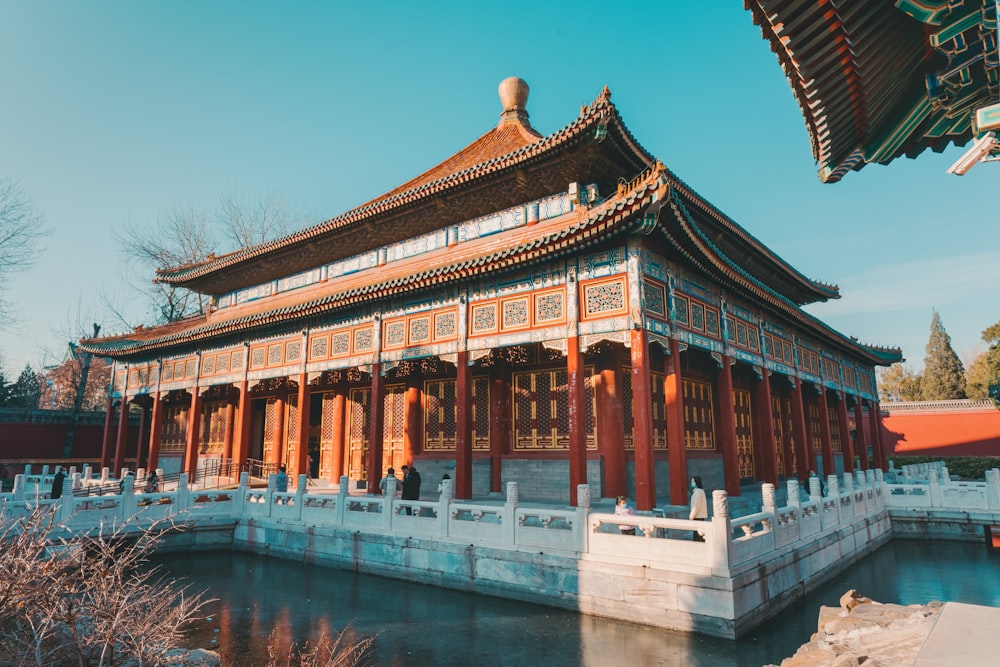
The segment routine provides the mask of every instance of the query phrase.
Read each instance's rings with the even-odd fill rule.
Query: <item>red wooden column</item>
[[[115,449],[114,466],[111,472],[114,475],[119,475],[124,466],[125,452],[127,441],[129,404],[129,400],[123,393],[120,410]]]
[[[275,398],[273,416],[274,420],[273,429],[273,437],[271,454],[268,463],[279,466],[283,460],[283,455],[285,444],[285,427],[286,395],[280,395]]]
[[[753,399],[754,406],[752,411],[754,459],[754,472],[755,478],[773,484],[777,484],[777,473],[774,431],[773,414],[771,406],[772,398],[770,389],[769,372],[766,368],[761,368],[762,377],[758,378],[757,384],[753,391]]]
[[[781,456],[786,478],[793,478],[793,470],[798,473],[796,459],[794,454],[795,442],[793,435],[793,418],[791,401],[782,396],[778,401],[779,405],[778,414],[781,421],[781,438],[780,447],[780,452],[776,455]]]
[[[884,470],[887,468],[886,459],[886,453],[883,449],[881,439],[881,420],[880,407],[878,401],[873,401],[869,411],[871,435],[873,455],[873,466]]]
[[[297,436],[298,444],[295,450],[295,460],[290,462],[289,474],[295,476],[297,485],[297,475],[309,474],[309,441],[311,397],[308,384],[308,375],[305,371],[299,374],[298,385],[297,405],[298,413],[298,431]]]
[[[669,463],[670,503],[674,505],[686,505],[688,501],[688,487],[683,390],[679,345],[676,340],[670,339],[670,353],[666,359],[664,387],[666,406],[666,425]]]
[[[567,342],[568,413],[570,506],[577,507],[577,485],[587,483],[586,430],[586,399],[583,357],[579,344],[579,336],[573,335],[568,337]],[[650,443],[650,453],[652,448]]]
[[[145,405],[141,404],[141,409],[137,440],[137,445],[135,461],[135,468],[137,469],[142,466],[142,457],[143,451],[145,426],[147,419],[146,417],[148,409]]]
[[[507,443],[511,442],[512,430],[511,391],[512,371],[510,366],[504,362],[497,362],[491,370],[490,379],[490,443],[491,473],[490,488],[491,492],[502,492],[502,465]]]
[[[864,425],[863,402],[860,397],[855,397],[855,404],[854,408],[855,416],[855,433],[854,440],[855,450],[859,457],[859,464],[862,470],[867,470],[869,466],[867,447],[864,434]]]
[[[468,364],[468,352],[463,350],[457,353],[456,384],[456,456],[455,499],[470,499],[472,495],[472,448],[471,415],[471,371]]]
[[[346,419],[347,389],[346,384],[339,382],[334,391],[331,417],[332,421],[331,446],[331,477],[330,481],[338,483],[344,471],[344,454]]]
[[[728,355],[722,355],[722,365],[717,374],[719,417],[719,435],[722,453],[725,485],[728,496],[740,496],[740,481],[736,429],[734,391],[732,373],[732,364]]]
[[[853,449],[850,437],[849,426],[849,422],[847,410],[847,398],[845,393],[839,391],[838,396],[838,418],[841,435],[841,444],[843,464],[845,473],[852,473],[854,469],[853,462]]]
[[[226,402],[223,442],[223,459],[227,459],[232,460],[235,425],[235,405],[231,398]]]
[[[367,484],[367,491],[371,494],[380,494],[379,483],[384,472],[382,469],[384,433],[384,379],[381,374],[381,362],[372,363],[371,378],[370,409],[368,447],[366,464]]]
[[[634,461],[635,466],[636,508],[640,510],[650,510],[656,503],[655,472],[653,450],[652,409],[651,381],[647,335],[644,329],[632,329],[630,342],[631,364]]]
[[[595,376],[595,394],[598,412],[596,422],[598,447],[604,458],[604,472],[605,496],[612,497],[627,494],[627,475],[624,442],[624,422],[621,392],[621,382],[616,354],[604,354],[601,360],[602,366]]]
[[[808,441],[803,397],[802,392],[802,381],[793,378],[794,385],[792,392],[792,428],[796,451],[796,457],[798,464],[798,476],[802,479],[807,478],[809,470],[815,466],[814,457],[811,452],[811,447]],[[785,475],[788,476],[788,470]]]
[[[188,416],[185,453],[183,471],[189,473],[189,482],[194,482],[196,477],[198,458],[198,450],[200,445],[202,408],[202,397],[198,387],[191,387],[192,396]]]
[[[404,396],[404,420],[403,459],[406,464],[411,464],[416,456],[422,451],[422,433],[423,423],[421,390],[423,378],[419,372],[415,372],[407,377]]]
[[[147,465],[147,470],[156,470],[158,466],[158,460],[161,441],[162,420],[164,403],[159,392],[154,392],[151,413],[149,441],[149,451]]]
[[[102,443],[101,464],[101,468],[110,467],[112,459],[111,451],[112,433],[112,426],[115,412],[114,407],[114,399],[109,397],[107,404],[103,438]]]
[[[821,445],[824,476],[836,473],[833,457],[832,446],[832,439],[830,426],[829,411],[826,392],[825,388],[820,387],[820,392],[817,398],[821,424]]]
[[[234,427],[232,457],[234,468],[241,473],[247,460],[249,452],[249,442],[251,426],[251,404],[247,380],[243,379],[239,385],[239,396]]]

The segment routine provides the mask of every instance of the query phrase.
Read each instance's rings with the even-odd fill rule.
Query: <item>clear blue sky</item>
[[[0,333],[0,351],[9,376],[59,360],[66,346],[62,332],[75,317],[104,322],[106,334],[116,329],[101,313],[100,293],[127,300],[111,229],[129,222],[153,224],[170,206],[209,210],[229,191],[262,198],[275,192],[320,222],[392,188],[457,151],[496,123],[500,109],[495,87],[507,75],[522,76],[531,87],[528,109],[533,125],[545,135],[564,126],[607,85],[626,123],[641,143],[689,184],[807,276],[841,286],[842,299],[810,309],[838,330],[870,343],[901,347],[911,366],[921,368],[933,309],[937,309],[959,355],[967,362],[984,347],[979,332],[1000,319],[1000,231],[995,206],[1000,164],[979,165],[963,178],[944,173],[963,148],[852,172],[836,185],[820,184],[800,113],[775,57],[739,3],[475,2],[93,2],[0,0],[0,175],[16,178],[52,229],[36,267],[11,283],[7,295],[23,316],[18,326]]]

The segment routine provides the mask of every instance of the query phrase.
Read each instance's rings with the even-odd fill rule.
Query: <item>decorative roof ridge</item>
[[[520,242],[514,247],[504,248],[448,265],[435,267],[413,274],[372,283],[298,303],[212,323],[208,322],[164,336],[144,340],[128,339],[129,334],[80,340],[80,349],[96,354],[137,354],[208,337],[223,336],[273,323],[285,315],[300,319],[352,305],[367,298],[385,296],[378,293],[405,286],[412,291],[436,285],[456,279],[465,279],[496,269],[503,269],[561,256],[580,246],[581,239],[588,245],[606,240],[614,225],[634,214],[638,208],[665,199],[670,190],[661,165],[657,165],[632,180],[628,186],[591,209],[582,209],[577,222],[566,227],[553,229],[550,233]],[[127,341],[133,344],[109,350],[104,344],[113,341]],[[192,323],[202,315],[180,321]],[[552,244],[559,244],[556,249],[548,249]],[[613,233],[621,233],[627,229],[617,229]]]
[[[775,253],[767,246],[734,220],[705,199],[673,172],[667,168],[667,173],[673,188],[683,194],[700,209],[715,219],[746,243],[775,263],[778,267],[783,268],[788,276],[811,290],[824,300],[841,298],[838,285],[825,283],[805,276],[793,266]]]
[[[579,136],[592,125],[606,126],[612,121],[633,150],[650,164],[656,160],[635,139],[625,126],[610,98],[607,85],[590,105],[581,108],[581,114],[564,127],[547,136],[538,135],[538,140],[506,154],[492,158],[407,190],[395,189],[325,221],[279,238],[225,254],[204,262],[178,267],[157,269],[156,281],[169,284],[181,283],[243,262],[278,249],[305,242],[318,236],[359,223],[374,216],[406,205],[427,196],[443,191],[479,176],[509,168],[529,161],[555,147]],[[499,129],[503,125],[493,128],[454,155],[449,160]],[[446,160],[422,173],[431,172]],[[407,182],[414,182],[419,176]]]
[[[755,295],[760,303],[765,305],[769,302],[764,296],[771,296],[772,302],[793,319],[815,330],[820,329],[832,337],[839,338],[844,346],[866,353],[876,361],[899,360],[891,357],[901,357],[901,350],[897,348],[880,348],[861,343],[855,338],[839,332],[804,310],[786,297],[750,275],[729,258],[725,253],[711,242],[693,219],[674,189],[671,196],[671,207],[674,209],[682,229],[695,244],[704,257],[736,283],[743,282],[743,289]]]

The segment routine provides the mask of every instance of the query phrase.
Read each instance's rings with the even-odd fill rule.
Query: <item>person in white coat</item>
[[[707,521],[708,517],[706,496],[700,476],[693,476],[690,481],[691,489],[690,512],[689,519]],[[701,531],[696,530],[692,532],[692,537],[694,541],[704,541],[704,537]]]

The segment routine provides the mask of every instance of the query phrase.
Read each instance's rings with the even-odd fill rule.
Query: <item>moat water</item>
[[[314,640],[324,631],[334,636],[345,626],[362,635],[376,635],[377,665],[502,667],[530,664],[556,666],[659,665],[695,665],[709,667],[757,667],[789,657],[815,632],[820,605],[836,606],[842,593],[851,588],[877,601],[916,605],[935,600],[1000,606],[1000,552],[989,552],[982,544],[906,541],[896,540],[876,551],[741,640],[731,641],[663,630],[523,603],[469,594],[254,555],[226,551],[158,556],[170,577],[182,577],[217,600],[206,608],[206,621],[198,623],[188,636],[189,646],[218,649],[227,667],[266,665],[269,633],[277,627],[280,642]]]

